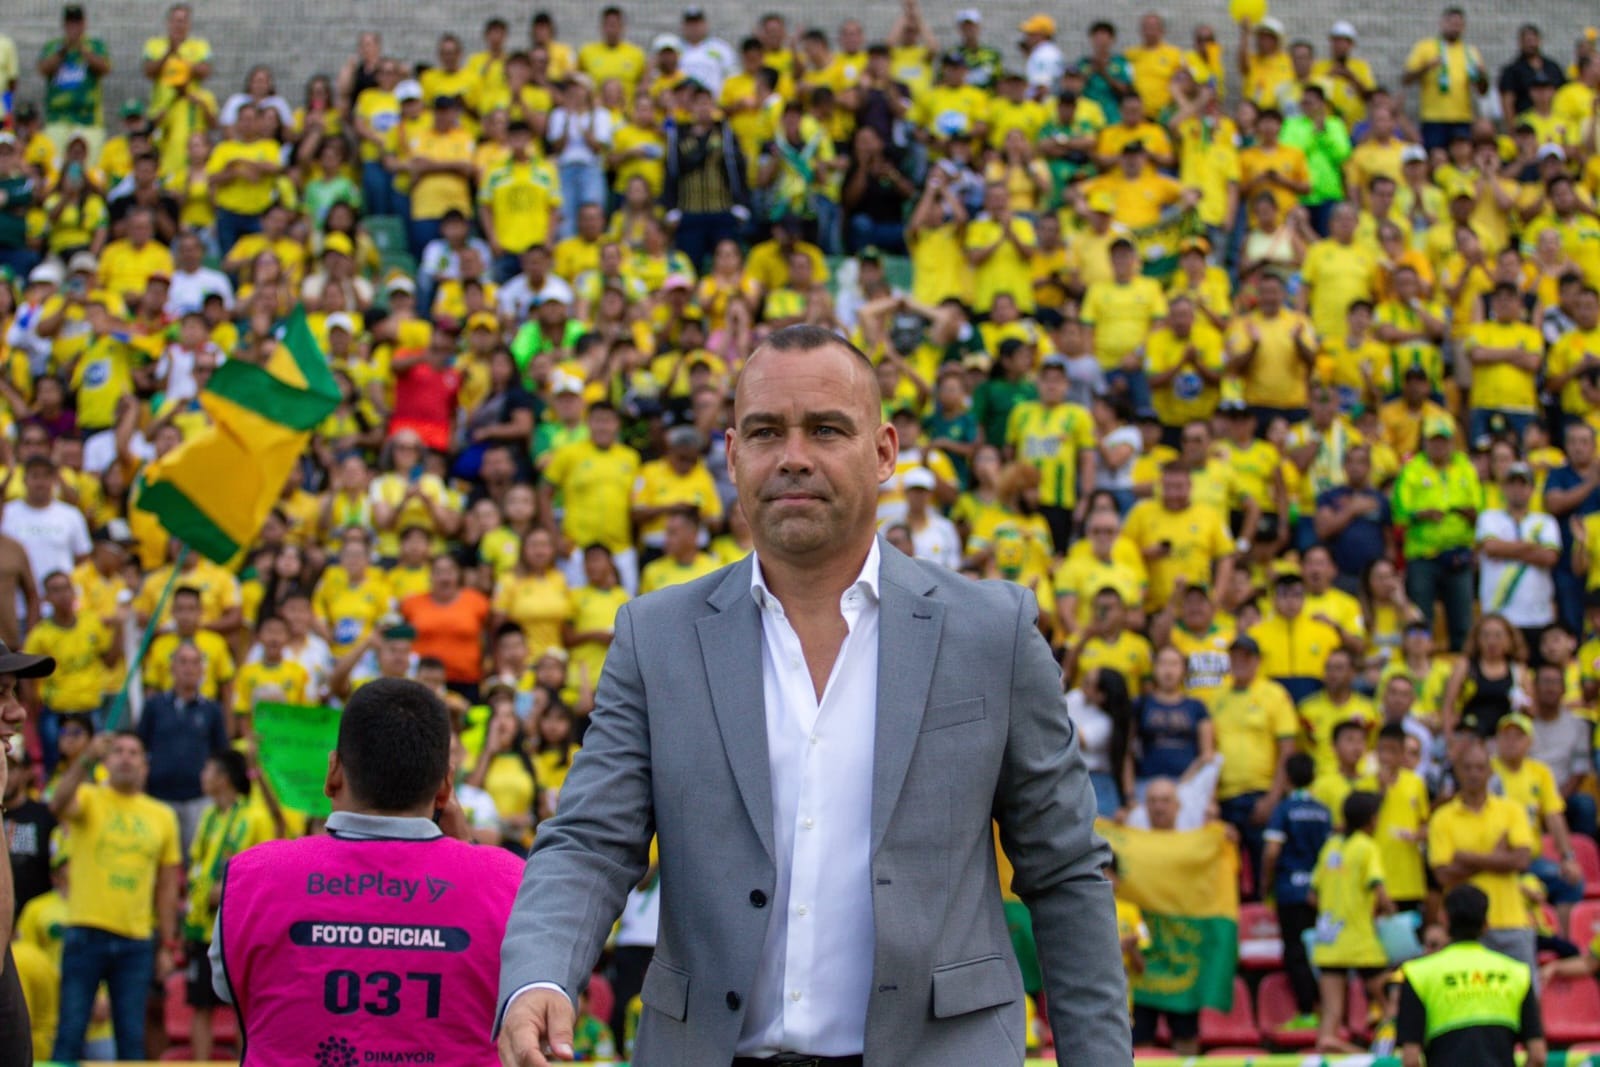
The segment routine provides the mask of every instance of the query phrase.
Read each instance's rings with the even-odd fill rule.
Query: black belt
[[[749,1057],[741,1057],[733,1059],[731,1067],[863,1067],[864,1059],[861,1055],[831,1057],[821,1056],[811,1056],[793,1053],[781,1053],[775,1056],[763,1058]]]

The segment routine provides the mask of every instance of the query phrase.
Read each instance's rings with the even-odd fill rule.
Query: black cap
[[[13,652],[4,644],[0,642],[0,675],[11,675],[18,678],[33,679],[47,677],[54,673],[57,662],[51,657]]]
[[[1429,376],[1428,371],[1419,364],[1413,363],[1408,365],[1403,373],[1403,378],[1418,378],[1426,380]]]
[[[85,17],[84,8],[79,4],[69,4],[64,7],[62,13],[63,21],[68,22],[79,22],[84,21]]]
[[[942,64],[959,66],[963,67],[967,66],[967,59],[964,53],[958,50],[949,50],[944,53],[941,58]]]
[[[1229,647],[1229,652],[1242,652],[1257,656],[1261,654],[1260,646],[1255,639],[1247,634],[1241,634],[1235,638]]]

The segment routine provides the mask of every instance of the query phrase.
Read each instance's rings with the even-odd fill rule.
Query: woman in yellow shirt
[[[572,592],[572,613],[563,630],[563,645],[571,651],[570,675],[581,682],[586,676],[590,686],[597,685],[613,635],[616,613],[630,597],[620,584],[610,550],[602,545],[591,545],[585,550],[584,561],[586,585]]]
[[[1053,190],[1053,181],[1047,163],[1035,157],[1026,135],[1021,130],[1013,129],[1006,134],[1001,152],[991,158],[984,171],[985,183],[998,183],[1005,186],[1011,211],[1021,214],[1036,214],[1047,204]]]
[[[561,789],[580,747],[574,737],[575,720],[572,712],[558,697],[549,696],[548,702],[537,715],[536,724],[538,735],[537,749],[534,755],[534,766],[540,792],[539,798],[540,816],[545,818],[555,814]]]
[[[1373,681],[1377,681],[1389,663],[1404,660],[1402,649],[1404,634],[1409,627],[1422,621],[1422,613],[1406,596],[1405,589],[1392,562],[1381,558],[1369,565],[1360,580],[1360,602],[1369,642],[1367,668]]]
[[[515,713],[515,692],[510,686],[498,685],[491,690],[489,700],[492,710],[476,765],[467,779],[468,783],[489,793],[495,804],[505,842],[509,845],[524,848],[531,844],[536,817],[538,782],[534,765],[527,752],[528,740]]]
[[[523,628],[530,649],[541,650],[562,645],[563,626],[573,615],[569,589],[564,576],[556,565],[556,548],[551,533],[543,527],[535,527],[523,537],[519,562],[512,574],[499,581],[494,595],[492,629],[509,620]]]
[[[717,333],[727,327],[730,306],[740,302],[747,317],[760,305],[760,286],[746,274],[743,255],[737,242],[726,238],[714,248],[711,272],[701,280],[696,293],[696,302],[704,314],[711,348],[721,350]]]

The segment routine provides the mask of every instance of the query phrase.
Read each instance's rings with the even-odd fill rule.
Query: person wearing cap
[[[417,633],[415,627],[400,614],[390,613],[381,617],[362,641],[336,661],[328,677],[327,690],[331,698],[345,701],[357,690],[376,679],[415,679],[419,658],[414,649]]]
[[[1404,528],[1405,575],[1407,595],[1427,619],[1432,619],[1436,603],[1443,601],[1451,651],[1462,649],[1473,614],[1472,564],[1475,523],[1482,506],[1482,490],[1477,472],[1467,455],[1456,448],[1456,427],[1450,418],[1433,417],[1423,421],[1423,449],[1403,466],[1391,492],[1394,521]]]
[[[1368,100],[1378,86],[1368,61],[1353,54],[1359,36],[1351,21],[1340,19],[1329,30],[1329,58],[1315,60],[1312,69],[1312,77],[1325,86],[1328,92],[1328,103],[1351,129],[1368,116]]]
[[[1524,319],[1520,291],[1515,284],[1500,282],[1493,287],[1489,301],[1490,321],[1474,322],[1466,328],[1461,349],[1474,369],[1468,399],[1469,411],[1468,438],[1475,441],[1487,432],[1492,418],[1499,414],[1519,439],[1524,429],[1535,417],[1538,411],[1537,376],[1543,364],[1544,344],[1538,330]]]
[[[1298,704],[1323,688],[1326,665],[1330,654],[1343,645],[1339,631],[1319,618],[1313,618],[1306,610],[1306,589],[1304,577],[1291,563],[1279,570],[1272,579],[1272,611],[1247,631],[1262,652],[1262,671],[1285,688]],[[1327,765],[1329,754],[1327,730],[1322,730],[1321,736],[1313,738],[1324,750],[1318,758],[1319,767]]]
[[[1237,67],[1243,79],[1241,88],[1244,98],[1260,108],[1276,108],[1285,89],[1296,81],[1292,61],[1284,42],[1284,26],[1277,17],[1268,16],[1253,25],[1249,20],[1240,20]]]
[[[45,81],[45,110],[46,134],[59,149],[64,149],[70,137],[80,134],[86,138],[92,155],[97,155],[104,138],[101,96],[103,79],[112,69],[110,52],[101,38],[87,36],[84,7],[79,4],[68,4],[62,11],[62,35],[46,42],[40,53],[36,68]]]
[[[720,242],[735,237],[749,218],[750,197],[745,156],[736,130],[737,116],[723,119],[716,114],[715,99],[708,85],[690,88],[690,121],[670,124],[664,149],[665,169],[662,201],[668,208],[667,223],[676,225],[673,241],[695,270],[702,270]]]
[[[1504,507],[1486,509],[1477,517],[1475,535],[1479,559],[1479,603],[1483,612],[1503,615],[1510,624],[1522,630],[1531,647],[1537,648],[1542,630],[1556,620],[1553,570],[1559,560],[1562,537],[1558,523],[1549,515],[1530,507],[1534,489],[1532,468],[1518,460],[1505,471],[1501,485]]]
[[[1039,470],[1039,510],[1048,522],[1057,555],[1065,551],[1071,539],[1072,525],[1083,501],[1094,491],[1096,471],[1095,430],[1091,414],[1084,408],[1067,400],[1069,381],[1067,361],[1058,355],[1045,358],[1038,373],[1038,398],[1019,401],[1008,414],[1005,445],[1017,459]]]
[[[15,134],[7,130],[0,130],[0,267],[8,268],[14,276],[26,276],[39,261],[39,255],[30,245],[27,230],[27,219],[30,209],[43,200],[43,190],[37,188],[31,175],[24,169],[21,147]]]
[[[715,98],[721,91],[723,82],[739,70],[739,57],[728,42],[710,34],[708,21],[704,7],[693,5],[683,9],[680,28],[680,66],[686,77],[706,87]]]
[[[1298,112],[1285,120],[1281,132],[1281,143],[1285,146],[1300,149],[1306,157],[1309,187],[1301,202],[1307,207],[1312,227],[1317,234],[1328,234],[1328,215],[1333,206],[1345,200],[1344,166],[1352,151],[1348,127],[1338,114],[1330,110],[1327,90],[1319,83],[1309,80],[1298,90]]]
[[[946,53],[945,62],[949,63],[952,54],[960,56],[959,65],[965,84],[981,90],[990,90],[997,85],[1004,64],[1000,51],[982,42],[982,12],[975,7],[957,10],[955,17],[958,41],[952,53]]]
[[[1495,793],[1522,805],[1535,834],[1548,836],[1554,848],[1556,859],[1540,855],[1532,860],[1528,871],[1544,883],[1550,903],[1566,914],[1584,895],[1584,878],[1573,851],[1566,814],[1566,804],[1550,767],[1531,755],[1535,732],[1535,720],[1521,712],[1514,712],[1501,720],[1496,730],[1491,787]]]
[[[637,87],[643,79],[649,67],[649,60],[642,48],[624,39],[625,19],[622,9],[616,6],[605,6],[599,13],[600,40],[587,42],[579,48],[577,60],[578,69],[590,78],[597,89],[613,78],[622,84],[624,100],[632,100]]]
[[[476,145],[472,134],[461,125],[461,102],[459,97],[447,94],[432,98],[432,122],[415,128],[402,127],[402,167],[411,179],[408,240],[412,254],[420,258],[429,243],[441,235],[444,216],[454,211],[466,216],[473,210],[471,183],[477,174],[472,160]]]
[[[1019,27],[1022,37],[1020,46],[1026,58],[1024,73],[1030,96],[1037,101],[1055,91],[1065,64],[1065,58],[1054,40],[1057,30],[1056,22],[1051,16],[1041,13],[1025,19]]]
[[[1490,84],[1488,74],[1478,47],[1465,43],[1466,15],[1459,6],[1450,6],[1441,13],[1438,36],[1421,38],[1412,48],[1404,64],[1403,84],[1420,86],[1419,110],[1423,143],[1430,151],[1447,146],[1451,138],[1459,132],[1468,131],[1474,118],[1474,95],[1488,93]]]
[[[1282,685],[1263,674],[1260,644],[1248,634],[1240,634],[1228,645],[1228,674],[1209,704],[1217,751],[1223,761],[1217,788],[1220,818],[1237,829],[1240,840],[1256,871],[1260,870],[1268,817],[1290,790],[1285,763],[1294,753],[1299,730],[1292,699]]]
[[[31,1065],[34,1055],[28,1008],[11,950],[13,927],[18,908],[12,861],[0,863],[0,936],[6,945],[0,952],[0,1057],[8,1064]],[[55,671],[55,661],[48,657],[15,653],[0,643],[0,790],[5,806],[0,808],[0,831],[11,841],[11,830],[5,817],[19,799],[11,775],[25,773],[14,768],[8,755],[15,737],[24,732],[27,714],[21,698],[21,681],[47,678]]]
[[[963,558],[961,537],[954,524],[934,507],[934,492],[938,486],[938,476],[924,466],[905,472],[901,479],[901,487],[905,494],[906,509],[903,521],[910,535],[915,558],[927,560],[954,569],[960,566]]]
[[[693,425],[677,425],[666,432],[666,455],[641,465],[631,490],[629,506],[631,519],[644,550],[643,557],[646,564],[666,551],[666,519],[674,509],[689,507],[696,509],[697,520],[713,531],[721,527],[724,509],[716,485],[703,460],[707,441]]]

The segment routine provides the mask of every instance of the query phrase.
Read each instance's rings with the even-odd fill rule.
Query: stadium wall
[[[358,32],[375,28],[383,32],[386,51],[411,61],[432,57],[437,35],[450,30],[460,35],[469,54],[480,48],[482,24],[497,13],[512,23],[512,44],[524,43],[532,11],[542,7],[554,14],[561,39],[575,45],[597,36],[598,4],[561,0],[514,4],[499,0],[194,0],[194,33],[212,42],[215,70],[207,84],[221,102],[241,87],[249,66],[265,62],[274,68],[280,93],[295,107],[303,103],[305,81],[315,73],[335,74],[354,49]],[[1437,32],[1437,17],[1445,1],[1396,3],[1392,0],[1273,0],[1269,13],[1284,21],[1289,39],[1307,38],[1325,55],[1327,29],[1338,17],[1352,21],[1360,34],[1357,54],[1367,58],[1383,83],[1395,85],[1406,52],[1417,39]],[[1084,50],[1086,24],[1107,15],[1117,23],[1122,43],[1136,41],[1138,16],[1151,9],[1167,16],[1171,41],[1188,46],[1196,23],[1210,22],[1231,59],[1238,38],[1223,0],[1158,0],[1111,7],[993,0],[979,5],[986,16],[985,40],[1015,59],[1019,20],[1041,10],[1054,16],[1062,29],[1057,39],[1070,58]],[[1527,4],[1466,0],[1469,41],[1479,46],[1494,73],[1513,56],[1517,26],[1531,20],[1543,29],[1550,55],[1570,63],[1572,43],[1586,26],[1600,24],[1600,11],[1591,0],[1540,0]],[[144,40],[164,32],[165,0],[88,1],[90,33],[107,41],[115,64],[105,95],[109,119],[122,98],[149,93],[138,62]],[[819,25],[831,31],[844,17],[863,17],[870,41],[885,35],[898,9],[897,0],[882,0],[866,7],[832,0],[764,0],[756,5],[725,0],[701,0],[715,30],[736,45],[761,10],[784,12],[793,26]],[[34,66],[42,43],[59,32],[61,3],[56,0],[5,0],[0,30],[15,41],[24,72],[19,98],[40,100],[42,84]],[[621,1],[629,17],[628,37],[645,48],[656,33],[676,30],[684,0]],[[924,11],[943,43],[955,40],[953,14],[969,0],[924,3]]]

